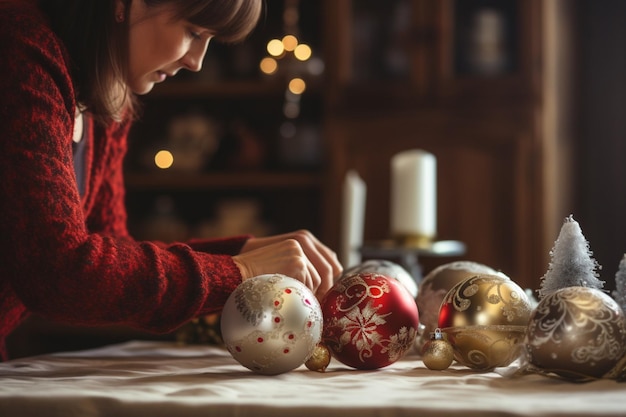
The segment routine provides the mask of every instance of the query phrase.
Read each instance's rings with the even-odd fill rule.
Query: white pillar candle
[[[342,226],[340,259],[345,269],[356,265],[361,262],[361,256],[360,249],[363,243],[363,235],[365,216],[366,192],[366,185],[356,171],[351,170],[347,172],[343,186]]]
[[[437,196],[436,169],[436,159],[434,155],[423,150],[416,149],[401,152],[393,156],[391,162],[392,167],[391,174],[391,229],[393,237],[408,241],[432,241],[436,235],[436,200]]]

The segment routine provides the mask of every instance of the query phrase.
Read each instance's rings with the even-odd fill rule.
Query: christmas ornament
[[[413,345],[419,322],[417,307],[411,294],[395,279],[377,273],[359,273],[340,278],[325,296],[322,302],[322,309],[324,318],[323,337],[324,342],[335,358],[344,364],[357,369],[376,369],[390,365],[402,357]]]
[[[322,314],[320,305],[312,292],[301,282],[281,274],[266,274],[243,281],[228,298],[222,311],[221,324],[222,337],[227,349],[239,363],[257,373],[272,375],[287,372],[303,364],[313,353],[321,339],[322,329]]]
[[[345,271],[341,276],[348,276],[367,272],[380,274],[388,277],[397,279],[415,299],[418,293],[418,287],[416,281],[410,273],[400,265],[387,260],[371,259],[372,260],[367,260]]]
[[[548,270],[541,280],[541,287],[539,291],[539,298],[541,299],[552,292],[562,288],[578,286],[602,289],[604,282],[598,279],[597,271],[600,267],[593,257],[587,241],[584,236],[578,223],[570,214],[564,221],[557,239],[550,253],[551,261]]]
[[[416,300],[418,306],[420,318],[420,324],[423,325],[423,329],[416,340],[417,346],[417,352],[421,351],[423,344],[429,340],[429,336],[435,329],[438,325],[439,312],[442,301],[450,289],[460,282],[466,279],[479,274],[501,275],[506,278],[505,275],[498,272],[490,267],[479,263],[468,261],[457,261],[442,265],[434,269],[424,277],[420,284]]]
[[[305,366],[310,370],[321,372],[325,371],[331,360],[331,355],[329,350],[323,343],[319,343],[315,348],[312,354],[309,359],[305,362]]]
[[[471,277],[457,284],[448,292],[441,306],[439,318],[439,327],[446,333],[455,353],[455,359],[462,364],[473,369],[486,370],[509,365],[519,354],[531,312],[530,302],[524,291],[513,281],[498,275],[481,274]]]
[[[450,366],[454,358],[454,351],[445,334],[441,332],[441,330],[437,328],[431,335],[431,339],[423,345],[421,353],[422,355],[422,360],[426,367],[432,370],[445,370]]]
[[[601,378],[615,366],[626,351],[626,319],[622,310],[612,298],[598,289],[582,287],[567,287],[555,291],[545,296],[539,303],[530,318],[525,344],[526,355],[529,363],[541,372],[552,373],[570,379]]]

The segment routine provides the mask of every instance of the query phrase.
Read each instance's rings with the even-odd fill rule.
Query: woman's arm
[[[11,57],[5,61],[0,79],[0,123],[2,127],[0,145],[0,245],[0,279],[10,282],[11,287],[28,309],[65,322],[90,325],[119,323],[156,331],[169,331],[192,317],[218,310],[243,277],[230,255],[196,252],[187,244],[162,245],[152,242],[136,242],[125,233],[125,213],[122,209],[123,186],[119,188],[121,171],[116,162],[125,148],[114,138],[94,137],[94,164],[84,206],[78,191],[74,174],[71,145],[75,106],[74,93],[63,50],[52,33],[43,28],[42,19],[30,13],[1,13],[0,24],[0,56]]]

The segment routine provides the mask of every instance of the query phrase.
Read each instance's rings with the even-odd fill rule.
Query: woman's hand
[[[334,252],[324,245],[311,233],[305,229],[290,233],[262,238],[250,238],[243,247],[240,254],[232,257],[240,270],[244,279],[264,274],[279,273],[296,279],[302,282],[315,293],[319,300],[332,287],[335,278],[340,275],[343,269]]]

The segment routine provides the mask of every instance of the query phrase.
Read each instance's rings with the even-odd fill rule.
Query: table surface
[[[371,371],[354,370],[333,360],[325,373],[311,371],[303,366],[284,374],[272,376],[258,375],[241,366],[224,349],[214,346],[183,346],[167,342],[135,341],[92,350],[37,356],[0,363],[0,416],[139,416],[143,417],[174,416],[325,416],[452,416],[626,416],[626,384],[610,380],[577,383],[535,374],[514,376],[516,365],[487,372],[479,372],[456,364],[444,371],[433,371],[426,368],[416,354],[410,353],[396,363],[382,369]]]

